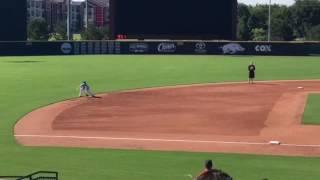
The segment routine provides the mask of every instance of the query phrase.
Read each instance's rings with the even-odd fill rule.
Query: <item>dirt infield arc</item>
[[[27,146],[93,147],[98,148],[133,149],[180,151],[215,152],[224,152],[258,154],[265,154],[311,156],[320,156],[320,126],[301,125],[301,121],[308,94],[320,92],[320,81],[276,81],[272,82],[259,82],[253,85],[245,83],[219,84],[214,84],[147,89],[102,94],[99,98],[80,98],[51,105],[36,110],[28,114],[17,123],[14,130],[15,136],[18,142]],[[280,141],[281,145],[271,145],[269,141]]]

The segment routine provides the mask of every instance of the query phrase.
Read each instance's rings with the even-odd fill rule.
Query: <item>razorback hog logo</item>
[[[245,47],[244,49],[240,44],[234,43],[229,43],[231,44],[227,44],[221,47],[222,51],[223,49],[223,54],[236,54],[237,52],[241,52],[245,51]]]

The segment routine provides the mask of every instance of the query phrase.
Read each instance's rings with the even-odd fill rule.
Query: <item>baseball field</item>
[[[94,180],[107,179],[125,179],[184,180],[196,175],[202,170],[203,161],[207,159],[213,159],[215,165],[229,173],[237,180],[257,180],[265,178],[287,180],[314,180],[320,177],[319,167],[320,163],[319,144],[316,136],[318,128],[315,124],[320,124],[319,113],[320,99],[318,95],[317,85],[320,78],[320,64],[319,57],[294,57],[230,56],[68,56],[41,56],[37,57],[0,57],[0,80],[1,84],[0,111],[0,175],[25,175],[31,172],[41,170],[59,171],[61,179],[90,179]],[[146,88],[163,87],[182,85],[205,84],[211,88],[206,90],[207,96],[214,95],[216,86],[211,83],[230,82],[241,82],[247,80],[247,66],[252,61],[256,62],[257,69],[257,80],[262,81],[250,86],[250,91],[253,99],[259,99],[263,94],[256,93],[264,90],[269,93],[289,88],[291,93],[299,93],[304,90],[296,88],[301,86],[305,89],[309,89],[310,95],[305,93],[306,105],[304,111],[300,116],[312,131],[310,138],[299,137],[299,133],[307,135],[306,129],[292,128],[283,132],[294,134],[295,138],[289,141],[313,143],[300,148],[306,148],[292,151],[287,154],[281,150],[280,155],[273,155],[268,151],[259,148],[262,153],[243,150],[214,153],[209,150],[198,150],[196,144],[192,149],[188,144],[180,147],[176,150],[168,148],[158,148],[141,146],[130,149],[130,144],[124,149],[118,146],[98,146],[64,147],[50,139],[45,140],[44,147],[36,143],[38,139],[30,139],[26,142],[31,146],[23,146],[25,140],[15,137],[15,124],[28,113],[41,107],[66,100],[77,101],[78,87],[81,81],[85,80],[90,84],[93,91],[99,93],[109,93],[93,103],[99,103],[102,98],[117,103],[117,97],[124,99],[129,99],[131,94],[127,90],[142,89],[131,93],[137,93],[143,98],[141,91]],[[250,130],[253,126],[243,126],[238,133],[249,140],[261,130],[266,124],[261,123],[257,129]],[[69,136],[80,131],[69,124],[69,128],[63,129],[63,125],[68,118],[63,119],[62,115],[52,127],[61,128],[59,132],[64,132]],[[299,81],[285,86],[274,80],[316,80],[311,83],[307,81]],[[163,100],[162,95],[148,102],[150,107],[160,102],[164,106],[168,105]],[[146,132],[150,136],[152,131],[158,134],[164,134],[167,130],[151,129],[150,132],[144,129],[139,130],[139,125],[135,124],[135,129]],[[41,121],[46,122],[49,117],[40,119],[31,126],[42,130]],[[267,101],[266,106],[281,108],[281,104]],[[89,122],[81,130],[93,131],[87,126],[94,126]],[[185,129],[175,128],[184,135],[180,139],[186,136]],[[158,96],[157,89],[149,92],[154,97]],[[203,90],[195,89],[200,98],[203,94]],[[96,106],[90,103],[83,106],[89,109]],[[184,88],[189,86],[181,86],[180,93],[186,93]],[[186,128],[193,125],[189,118]],[[223,135],[235,130],[221,131]],[[167,106],[173,109],[174,101]],[[117,130],[125,133],[120,125]],[[241,84],[242,88],[248,88],[246,84]],[[276,122],[283,122],[285,118],[281,118]],[[82,101],[92,101],[83,97]],[[264,110],[262,116],[268,116]],[[154,124],[162,128],[163,124]],[[285,112],[290,115],[290,108]],[[272,97],[276,100],[279,94]],[[260,99],[262,103],[268,100]],[[242,108],[249,107],[247,103]],[[132,111],[132,107],[125,108]],[[227,92],[233,92],[232,88]],[[289,107],[293,104],[285,104]],[[149,124],[154,122],[143,122]],[[134,132],[130,130],[129,135]],[[192,97],[197,96],[196,92]]]

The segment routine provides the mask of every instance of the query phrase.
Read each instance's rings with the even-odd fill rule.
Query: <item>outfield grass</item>
[[[308,97],[307,102],[304,113],[303,118],[303,124],[318,125],[320,125],[320,110],[319,112],[320,106],[320,94],[310,94]]]
[[[245,81],[247,76],[247,64],[254,60],[257,66],[257,80],[287,79],[320,79],[320,64],[319,57],[273,57],[235,56],[79,56],[67,57],[63,56],[47,57],[0,57],[0,80],[1,84],[0,103],[0,175],[18,175],[40,170],[56,170],[60,172],[61,179],[76,180],[128,179],[133,180],[183,180],[188,179],[187,174],[197,174],[202,168],[203,161],[209,158],[214,160],[217,166],[227,171],[237,180],[259,180],[266,177],[272,180],[314,180],[320,178],[320,158],[285,157],[273,156],[240,155],[234,154],[173,152],[141,151],[94,149],[56,148],[36,148],[22,147],[16,144],[12,130],[16,121],[25,114],[38,107],[77,96],[78,92],[76,90],[82,80],[87,80],[94,91],[99,92],[115,91],[119,90],[170,85],[230,81]]]

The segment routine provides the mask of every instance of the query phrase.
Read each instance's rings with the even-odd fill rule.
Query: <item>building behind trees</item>
[[[72,1],[70,3],[70,27],[72,33],[78,33],[87,27],[87,21],[89,25],[93,25],[97,27],[103,27],[108,25],[109,21],[109,0],[88,0],[88,17],[86,17],[86,2]],[[55,27],[58,25],[67,23],[67,4],[68,0],[27,0],[28,22],[35,18],[43,18],[47,22],[48,26],[50,32],[54,31]]]

